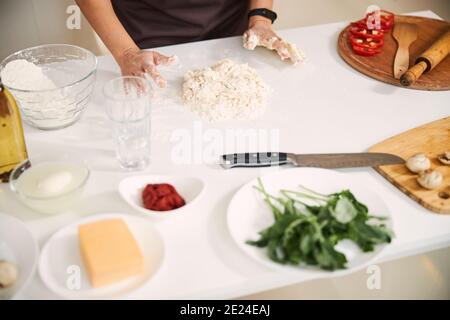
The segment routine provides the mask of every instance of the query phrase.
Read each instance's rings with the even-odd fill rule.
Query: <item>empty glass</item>
[[[106,111],[111,121],[116,150],[116,155],[122,168],[129,170],[143,170],[150,164],[150,143],[151,101],[153,94],[152,88],[149,81],[140,77],[126,76],[128,77],[119,77],[111,80],[104,86],[104,94],[106,98]]]

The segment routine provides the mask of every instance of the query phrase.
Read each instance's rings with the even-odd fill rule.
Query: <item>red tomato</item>
[[[167,211],[175,209],[181,207],[185,205],[185,201],[178,193],[175,188],[171,185],[166,183],[160,184],[148,184],[144,189],[142,193],[142,200],[144,207],[150,210],[159,211]]]

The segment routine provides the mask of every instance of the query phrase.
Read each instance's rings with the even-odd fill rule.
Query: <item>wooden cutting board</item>
[[[416,181],[417,175],[410,172],[405,165],[397,165],[383,166],[375,169],[382,175],[402,191],[410,197],[426,208],[437,213],[450,214],[450,166],[443,165],[437,158],[438,155],[450,150],[450,117],[442,119],[408,131],[388,139],[370,148],[369,152],[385,152],[394,154],[400,156],[405,160],[417,153],[425,153],[431,161],[433,169],[440,171],[444,177],[444,181],[440,188],[433,190],[427,190],[421,187]]]
[[[399,86],[401,86],[399,80],[394,78],[393,69],[393,64],[397,48],[397,43],[392,35],[392,31],[384,36],[384,45],[380,54],[370,57],[361,56],[354,54],[348,39],[349,34],[348,30],[350,25],[340,33],[338,41],[338,51],[340,55],[351,67],[368,76],[384,82]],[[414,63],[416,58],[425,50],[441,35],[450,28],[450,23],[445,21],[421,17],[405,16],[395,16],[395,22],[404,22],[417,24],[418,28],[417,40],[410,45],[410,67]],[[450,90],[450,54],[436,67],[428,73],[423,74],[415,83],[408,88],[424,90]]]

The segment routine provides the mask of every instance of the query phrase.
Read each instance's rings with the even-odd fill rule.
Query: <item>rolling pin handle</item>
[[[400,81],[403,86],[409,86],[415,82],[427,69],[428,68],[428,64],[424,61],[422,60],[412,67],[401,76]]]

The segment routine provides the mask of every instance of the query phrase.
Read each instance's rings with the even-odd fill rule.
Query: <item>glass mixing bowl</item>
[[[0,77],[6,65],[13,60],[22,59],[29,61],[42,68],[43,73],[56,85],[56,89],[44,90],[27,90],[23,88],[15,88],[3,82],[16,99],[21,110],[23,120],[30,125],[37,128],[47,130],[57,129],[69,126],[79,119],[88,102],[93,90],[96,77],[97,59],[93,53],[85,49],[76,46],[63,44],[50,44],[24,49],[9,56],[0,63]]]

